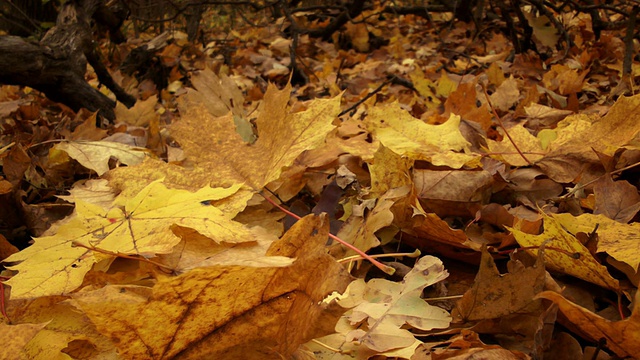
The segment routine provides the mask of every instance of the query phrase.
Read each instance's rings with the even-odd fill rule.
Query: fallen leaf
[[[524,313],[535,310],[541,304],[531,301],[533,297],[544,289],[545,269],[543,260],[539,257],[534,266],[527,268],[517,260],[511,260],[508,274],[501,275],[498,270],[493,259],[484,246],[483,248],[480,267],[472,288],[465,293],[462,299],[458,301],[452,313],[452,317],[459,321],[469,321],[498,318],[504,316],[517,313]]]
[[[482,170],[478,171],[442,170],[413,169],[413,178],[418,197],[427,201],[434,200],[441,200],[453,202],[467,203],[472,202],[484,202],[489,199],[491,187],[494,182],[491,174],[487,171]]]
[[[3,323],[0,326],[0,340],[3,345],[0,351],[0,358],[7,359],[17,359],[26,358],[27,354],[25,353],[24,348],[28,342],[32,340],[33,337],[47,325],[47,323],[35,324],[26,324],[10,325]]]
[[[19,251],[17,247],[16,247],[8,241],[7,240],[1,233],[0,236],[0,261],[1,261],[13,254],[18,252]]]
[[[445,102],[445,111],[444,115],[453,114],[460,115],[463,119],[475,122],[480,124],[481,128],[486,131],[492,124],[490,111],[486,103],[479,108],[476,103],[477,95],[476,86],[475,82],[461,83],[457,87],[450,95]],[[500,75],[504,76],[503,70],[498,70]],[[494,67],[495,63],[490,66]]]
[[[191,77],[191,82],[197,90],[192,92],[189,96],[194,102],[198,102],[206,106],[212,116],[221,117],[232,111],[234,116],[245,117],[245,110],[243,106],[244,98],[242,92],[234,81],[224,74],[217,75],[208,68],[201,71],[195,72]]]
[[[583,174],[583,180],[587,181],[603,174],[604,170],[600,164],[597,152],[612,156],[618,149],[632,141],[640,129],[640,119],[637,119],[637,108],[640,104],[640,95],[629,97],[620,97],[605,116],[594,123],[590,126],[586,126],[589,122],[586,115],[580,115],[570,116],[563,120],[568,126],[562,128],[563,137],[549,144],[549,152],[536,165],[540,166],[550,178],[560,183],[566,183],[574,181],[579,175]]]
[[[543,172],[536,168],[519,168],[509,172],[505,176],[505,181],[507,181],[506,189],[512,191],[513,195],[517,201],[533,208],[542,205],[538,202],[546,201],[546,199],[557,197],[562,193],[564,189],[562,185],[548,178]]]
[[[256,235],[256,241],[237,244],[225,243],[212,243],[211,239],[190,228],[174,227],[173,232],[183,240],[175,246],[171,253],[159,255],[158,262],[165,265],[179,273],[192,269],[218,265],[235,265],[255,267],[280,267],[292,265],[293,259],[281,256],[265,256],[268,249],[277,237],[261,228],[252,228],[252,232]]]
[[[522,125],[517,125],[507,130],[511,138],[506,136],[499,142],[488,139],[487,142],[491,156],[503,162],[513,166],[528,166],[543,158],[545,152],[542,148],[540,139],[534,136]]]
[[[448,313],[443,309],[430,305],[420,297],[424,288],[443,280],[449,275],[439,259],[431,256],[424,256],[418,260],[411,271],[406,275],[400,284],[383,279],[372,279],[366,285],[362,279],[354,281],[347,289],[343,295],[337,296],[337,301],[342,307],[353,308],[344,315],[344,319],[348,320],[352,327],[351,331],[346,332],[342,330],[347,338],[365,345],[370,349],[379,352],[385,352],[390,350],[409,347],[415,345],[416,340],[411,332],[404,328],[405,324],[413,328],[424,330],[448,327],[451,319]]]
[[[55,145],[52,150],[65,151],[72,158],[76,160],[82,165],[87,168],[95,171],[100,176],[109,171],[109,161],[112,157],[117,159],[121,162],[130,166],[138,164],[147,156],[146,149],[113,142],[103,141],[76,141],[72,142],[63,142]]]
[[[80,285],[84,276],[100,258],[87,248],[97,248],[104,251],[150,257],[158,253],[169,253],[180,240],[170,229],[174,224],[195,229],[200,233],[218,243],[233,243],[254,241],[254,235],[243,225],[232,220],[219,209],[207,204],[212,200],[220,199],[233,195],[243,185],[238,185],[226,189],[206,187],[195,193],[184,190],[169,190],[161,182],[157,181],[150,184],[132,200],[119,195],[110,209],[82,201],[76,201],[76,215],[58,228],[55,235],[37,238],[33,245],[9,257],[4,261],[17,264],[8,267],[19,272],[6,282],[12,289],[11,298],[29,298],[70,293]],[[88,247],[74,246],[78,244]]]
[[[462,135],[459,129],[460,117],[452,114],[447,122],[441,125],[429,125],[413,117],[401,108],[397,102],[392,104],[377,106],[369,110],[369,114],[365,119],[366,126],[383,145],[399,155],[416,160],[426,160],[437,166],[442,165],[457,169],[465,165],[473,166],[479,159],[479,155],[464,152],[470,145]]]
[[[526,124],[530,127],[536,128],[540,126],[550,126],[555,124],[569,115],[573,113],[572,111],[559,109],[535,103],[533,103],[524,107],[524,111],[525,111],[528,119]]]
[[[161,280],[151,289],[134,286],[110,286],[88,293],[78,293],[74,297],[79,308],[89,316],[100,332],[111,338],[118,347],[121,356],[139,359],[173,358],[178,356],[185,359],[280,359],[293,353],[301,343],[330,332],[337,317],[328,312],[325,306],[320,305],[322,299],[333,291],[343,291],[349,280],[349,275],[324,249],[328,231],[327,217],[310,215],[302,219],[271,247],[268,255],[297,257],[293,266],[282,268],[256,268],[236,266],[219,266],[192,270],[180,276]]]
[[[9,181],[14,186],[20,182],[31,165],[31,159],[22,145],[17,144],[11,148],[3,161],[3,171],[7,181]]]
[[[594,215],[602,214],[611,219],[618,221],[622,223],[626,223],[633,219],[636,214],[640,209],[640,194],[638,194],[637,188],[626,181],[622,180],[614,182],[610,175],[606,175],[600,179],[594,184],[595,206],[593,211]]]
[[[409,194],[409,187],[402,187],[389,190],[378,199],[374,208],[367,215],[353,215],[349,217],[336,236],[353,245],[363,251],[367,251],[372,248],[378,246],[380,242],[375,233],[385,227],[391,225],[394,217],[390,209],[393,204],[400,198]],[[348,249],[345,256],[355,255],[355,251]]]
[[[401,156],[381,145],[378,149],[369,165],[369,170],[371,178],[371,189],[370,193],[372,197],[377,198],[386,192],[391,189],[413,184],[410,175],[410,169],[413,165],[414,161],[410,159]]]
[[[545,74],[543,78],[543,81],[549,89],[557,91],[562,95],[568,95],[576,93],[582,90],[585,76],[588,74],[589,70],[583,70],[580,75],[576,69],[572,69],[565,65],[556,64],[551,67],[550,71]]]
[[[534,11],[526,11],[522,13],[526,19],[528,23],[531,27],[536,38],[544,45],[548,47],[554,47],[557,43],[560,37],[560,35],[549,19],[546,15],[542,15],[536,16]]]
[[[54,296],[52,297],[43,297],[32,300],[10,300],[8,304],[8,311],[13,322],[28,325],[40,323],[45,326],[22,348],[26,359],[58,359],[69,358],[70,347],[81,345],[83,354],[91,358],[100,359],[110,359],[116,355],[115,348],[109,339],[99,334],[88,318],[71,305],[65,297]],[[1,357],[11,359],[15,357]]]
[[[520,97],[520,90],[518,85],[518,81],[512,76],[503,82],[489,98],[492,106],[499,110],[504,111],[509,110],[512,106],[516,104]]]
[[[245,183],[249,188],[261,190],[265,185],[279,178],[284,167],[291,165],[302,152],[320,146],[329,132],[335,127],[331,124],[339,112],[340,97],[327,100],[319,99],[311,102],[305,112],[291,113],[288,105],[291,89],[290,85],[279,91],[272,84],[268,89],[259,111],[256,122],[258,139],[254,144],[249,145],[242,140],[236,131],[232,115],[213,117],[202,103],[197,100],[184,96],[180,107],[183,118],[171,126],[172,136],[180,143],[188,159],[193,162],[190,169],[174,166],[158,161],[147,161],[137,168],[121,168],[109,175],[109,182],[116,188],[134,192],[140,190],[131,179],[149,179],[153,180],[163,177],[168,186],[196,190],[203,186],[229,186],[236,183]]]
[[[69,190],[69,195],[60,195],[57,197],[71,203],[74,203],[79,200],[101,206],[105,208],[109,207],[113,202],[115,198],[114,190],[108,185],[108,181],[101,179],[92,179],[82,182],[77,182],[72,189]]]
[[[519,244],[523,247],[538,247],[544,244],[546,248],[545,255],[545,263],[549,269],[562,272],[601,286],[614,290],[619,288],[619,282],[610,275],[606,267],[600,264],[583,244],[565,229],[561,223],[553,217],[543,214],[544,224],[544,232],[539,235],[527,234],[516,229],[512,228],[508,228],[513,234]],[[527,250],[537,254],[539,250]]]
[[[106,137],[108,132],[106,130],[96,127],[96,119],[97,113],[93,113],[90,117],[89,115],[86,120],[81,124],[76,127],[72,133],[71,133],[64,137],[68,140],[76,141],[80,140],[91,141],[98,141]]]
[[[628,357],[633,358],[640,352],[640,305],[640,292],[636,292],[633,311],[630,317],[624,320],[613,322],[603,318],[582,307],[571,302],[566,299],[560,294],[550,291],[546,291],[538,294],[538,297],[550,300],[558,305],[559,309],[568,320],[567,326],[588,337],[592,342],[597,343],[604,339],[604,346],[612,351],[622,358]]]
[[[640,271],[640,257],[637,256],[640,252],[640,224],[636,223],[628,224],[622,224],[603,215],[583,214],[577,217],[570,214],[555,214],[553,216],[564,229],[572,234],[576,234],[580,233],[589,234],[595,231],[598,239],[598,252],[605,252],[616,259],[625,263],[632,267],[633,271]]]
[[[145,100],[138,100],[133,107],[129,108],[119,102],[116,105],[115,111],[116,119],[130,125],[139,126],[145,126],[149,124],[153,118],[158,116],[155,110],[158,100],[156,96],[151,96]]]

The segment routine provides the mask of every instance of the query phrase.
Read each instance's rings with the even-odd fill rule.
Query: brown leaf
[[[541,255],[533,267],[526,268],[518,261],[512,259],[509,274],[501,275],[497,269],[494,261],[490,254],[483,248],[480,268],[472,288],[466,292],[462,299],[457,303],[456,307],[452,312],[452,317],[460,321],[490,319],[496,318],[518,312],[526,312],[538,306],[537,302],[532,301],[533,297],[544,289],[545,270]]]
[[[445,102],[445,115],[450,113],[457,114],[466,119],[479,123],[482,127],[482,129],[487,130],[491,125],[491,116],[485,103],[481,108],[477,108],[476,100],[477,96],[476,93],[475,82],[467,82],[459,85],[456,90],[452,92]],[[504,73],[500,72],[501,76]]]
[[[614,220],[625,223],[630,221],[640,209],[640,195],[637,188],[626,181],[614,181],[609,174],[600,178],[594,185],[595,201],[594,215],[602,214]]]
[[[85,121],[75,128],[73,132],[65,136],[66,139],[73,141],[78,140],[97,141],[102,139],[107,136],[107,130],[101,129],[96,127],[96,120],[97,112],[87,117]]]
[[[0,235],[0,260],[4,260],[4,259],[12,254],[16,253],[20,250],[13,245],[1,234]]]
[[[31,159],[24,149],[21,144],[17,144],[9,150],[8,156],[3,161],[3,171],[7,180],[14,186],[20,182],[31,165]]]

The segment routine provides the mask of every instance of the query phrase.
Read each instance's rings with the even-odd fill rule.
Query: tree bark
[[[29,86],[42,92],[53,101],[64,103],[75,111],[85,108],[91,111],[97,111],[109,121],[115,120],[115,102],[88,84],[85,79],[87,61],[92,65],[100,82],[109,88],[124,105],[131,107],[135,102],[135,98],[129,95],[115,83],[101,60],[95,48],[89,20],[101,4],[101,0],[76,0],[65,3],[58,15],[56,26],[49,30],[39,43],[32,43],[15,36],[0,36],[0,83],[15,85]]]

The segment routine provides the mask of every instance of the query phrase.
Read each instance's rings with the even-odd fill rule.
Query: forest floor
[[[157,358],[190,357],[229,358],[366,359],[374,356],[417,359],[475,358],[634,358],[640,349],[640,311],[638,307],[639,226],[640,97],[632,95],[639,68],[634,61],[631,76],[623,76],[624,31],[605,31],[596,39],[588,15],[558,14],[572,42],[569,46],[546,20],[530,15],[537,50],[516,55],[499,22],[485,23],[483,29],[438,15],[430,21],[416,16],[398,16],[368,11],[326,41],[301,35],[295,45],[295,62],[304,75],[290,73],[292,40],[283,35],[289,23],[257,17],[258,26],[240,21],[235,12],[207,14],[199,43],[191,43],[180,30],[171,30],[168,42],[145,63],[126,74],[122,63],[130,51],[160,34],[150,29],[120,45],[99,42],[116,81],[139,101],[130,110],[118,103],[115,123],[96,128],[96,114],[72,111],[27,88],[0,87],[2,189],[0,258],[5,259],[3,329],[16,349],[28,358],[63,353],[76,358]],[[319,26],[302,14],[296,19],[306,26]],[[90,70],[87,81],[103,90]],[[363,262],[362,251],[377,257]]]

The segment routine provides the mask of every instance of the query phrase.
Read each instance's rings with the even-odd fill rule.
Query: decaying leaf
[[[411,347],[415,348],[417,341],[412,333],[404,328],[405,324],[417,329],[426,330],[437,328],[445,328],[449,326],[451,318],[445,310],[428,304],[421,298],[422,290],[426,287],[445,279],[448,275],[440,260],[431,256],[425,256],[418,260],[411,271],[406,275],[400,284],[383,279],[373,279],[366,283],[361,279],[357,280],[350,284],[345,293],[337,297],[337,303],[346,308],[352,308],[344,315],[343,320],[336,330],[346,336],[346,342],[354,341],[376,352],[387,354],[388,351]]]
[[[154,118],[158,116],[155,111],[155,108],[158,102],[157,97],[152,96],[147,99],[142,101],[137,101],[135,105],[128,109],[124,104],[117,102],[115,110],[116,116],[118,120],[132,125],[141,126],[148,125],[152,120]]]
[[[502,161],[513,166],[527,166],[534,163],[542,158],[544,153],[541,144],[541,140],[534,136],[526,129],[521,124],[508,129],[511,140],[506,136],[499,142],[491,140],[487,140],[487,142],[490,152],[498,155],[492,155]],[[514,143],[519,148],[517,149],[514,147]],[[518,151],[518,149],[524,154],[521,155]]]
[[[0,326],[0,342],[1,340],[3,345],[0,351],[0,357],[4,359],[21,358],[25,358],[26,355],[23,349],[26,344],[40,331],[47,325],[46,323],[36,324],[27,324],[9,325],[2,323]]]
[[[366,251],[381,244],[375,233],[379,230],[387,226],[391,225],[394,216],[390,209],[394,202],[408,193],[409,187],[402,187],[389,190],[384,195],[379,198],[377,203],[373,209],[365,216],[351,216],[339,231],[338,236],[348,242],[351,243],[359,249]],[[354,251],[348,250],[345,256],[352,255]]]
[[[67,298],[56,296],[51,297],[42,297],[31,300],[11,300],[8,304],[8,312],[13,322],[31,325],[42,324],[42,329],[35,334],[21,349],[25,359],[59,359],[71,357],[83,357],[97,359],[113,359],[116,354],[116,349],[109,339],[98,333],[86,315],[79,311],[69,303]],[[14,339],[9,341],[3,341],[3,344],[8,346],[15,343],[28,334],[28,329],[20,329],[24,334],[13,334]],[[3,359],[14,359],[19,352],[15,352],[7,357],[3,355]]]
[[[597,252],[605,252],[619,261],[626,262],[634,271],[638,271],[640,267],[640,258],[638,255],[640,252],[640,224],[636,223],[630,224],[623,224],[617,221],[610,219],[603,215],[584,214],[576,217],[569,214],[557,214],[552,217],[557,220],[562,227],[572,234],[576,235],[580,233],[589,234],[593,233],[597,238],[598,241]]]
[[[459,321],[490,319],[497,318],[516,313],[526,313],[528,307],[530,311],[540,305],[532,301],[533,297],[542,291],[544,286],[545,272],[544,263],[541,256],[533,267],[526,268],[521,264],[512,264],[510,273],[504,275],[500,274],[491,255],[483,247],[480,267],[472,288],[458,302],[452,313],[453,318]]]
[[[574,180],[582,173],[586,172],[589,178],[602,175],[603,169],[589,169],[589,167],[599,163],[598,157],[594,151],[610,155],[623,146],[631,142],[640,129],[640,123],[636,109],[640,101],[640,95],[629,97],[622,97],[612,106],[607,115],[595,122],[590,126],[584,126],[587,121],[581,119],[587,115],[576,115],[567,117],[563,122],[569,126],[562,128],[564,137],[549,144],[550,150],[537,164],[554,180],[560,182],[570,182]]]

